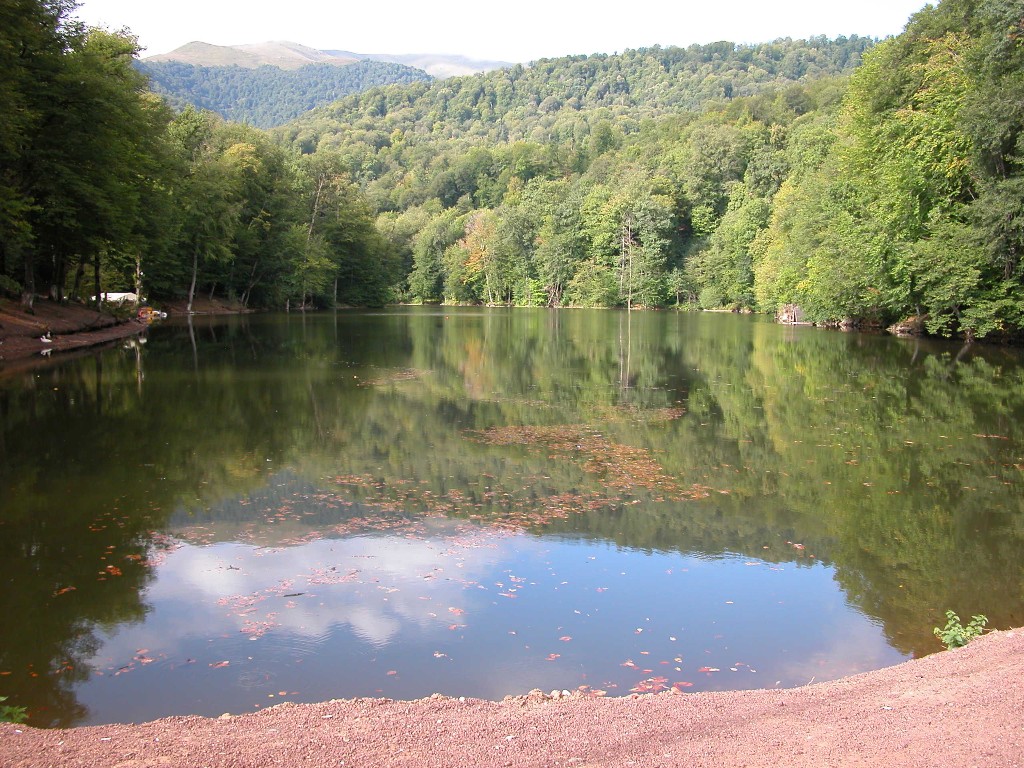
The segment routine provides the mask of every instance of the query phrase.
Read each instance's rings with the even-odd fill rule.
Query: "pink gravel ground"
[[[467,766],[578,766],[680,766],[822,768],[845,766],[948,768],[1024,766],[1024,629],[990,633],[965,647],[842,680],[786,690],[652,695],[600,699],[533,693],[496,702],[433,697],[416,701],[361,699],[309,704],[284,704],[257,713],[217,718],[175,717],[138,725],[111,725],[62,730],[42,730],[7,724],[0,725],[0,763],[6,768],[147,768],[159,766],[230,768],[273,766],[406,766],[420,768]]]

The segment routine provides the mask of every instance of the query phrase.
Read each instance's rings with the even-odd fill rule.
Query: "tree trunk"
[[[318,181],[313,203],[313,208],[307,234],[307,242],[308,244],[311,240],[314,230],[315,223],[318,215],[321,194],[327,178],[321,176]]]
[[[96,298],[96,305],[97,309],[101,309],[102,301],[100,271],[100,255],[98,251],[94,256],[93,261],[94,294]]]
[[[259,281],[257,277],[257,269],[259,261],[257,259],[253,264],[249,279],[242,298],[242,307],[247,309],[252,290]]]
[[[23,256],[24,266],[24,281],[21,299],[21,304],[24,309],[30,313],[34,313],[34,305],[35,286],[34,273],[34,262],[31,255],[26,254]],[[15,256],[21,249],[14,245]]]
[[[49,289],[49,295],[52,301],[57,302],[62,302],[64,298],[63,289],[66,282],[67,266],[66,258],[62,254],[57,254],[55,260],[53,279]]]
[[[71,295],[72,299],[79,299],[81,295],[82,285],[84,279],[85,261],[80,259],[76,268],[75,277],[72,288]]]
[[[135,271],[134,275],[135,281],[136,302],[137,306],[143,302],[143,292],[142,279],[143,273],[141,267],[141,252],[137,250],[135,260]]]
[[[192,270],[191,279],[188,295],[187,312],[191,316],[196,285],[198,266],[198,247],[193,252]]]

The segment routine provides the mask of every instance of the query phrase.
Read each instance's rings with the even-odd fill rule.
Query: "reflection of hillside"
[[[609,497],[586,514],[548,522],[548,530],[574,531],[639,548],[741,552],[753,558],[781,546],[778,558],[806,557],[807,551],[834,562],[850,597],[884,622],[899,649],[921,653],[936,647],[930,631],[947,607],[986,614],[1001,625],[1024,622],[1014,586],[1022,576],[1021,494],[1012,492],[1021,475],[1012,467],[1024,392],[1018,360],[995,351],[957,359],[950,347],[906,344],[885,338],[786,329],[742,318],[606,312],[490,312],[438,309],[421,318],[395,313],[379,328],[360,334],[361,321],[343,322],[328,334],[344,342],[348,360],[384,364],[381,349],[402,351],[386,365],[431,372],[412,385],[381,381],[357,404],[324,381],[309,389],[331,421],[317,426],[338,439],[337,450],[305,453],[298,468],[311,479],[346,474],[409,480],[438,500],[459,487],[469,501],[446,510],[456,515],[481,502],[480,479],[487,476],[491,491],[524,501],[566,492],[593,496],[607,490],[578,463],[513,447],[467,446],[465,432],[500,425],[587,425],[617,443],[645,450],[671,477],[712,488],[712,499],[652,505],[641,488],[630,498]],[[803,553],[785,548],[787,539],[805,544]],[[1011,441],[976,438],[975,434],[1000,434]],[[405,499],[412,511],[432,505]]]
[[[564,536],[582,536],[640,549],[805,562],[830,561],[849,599],[883,624],[898,649],[922,654],[937,647],[931,632],[945,609],[987,614],[996,626],[1024,624],[1024,496],[1021,492],[1022,367],[1009,352],[956,356],[950,349],[916,347],[889,339],[782,328],[748,318],[650,313],[434,309],[380,313],[236,318],[154,329],[144,354],[118,349],[81,363],[54,368],[0,388],[0,539],[6,615],[26,618],[6,623],[0,639],[0,671],[11,671],[12,701],[29,688],[29,670],[56,670],[69,660],[77,671],[54,674],[47,702],[54,723],[76,720],[69,674],[83,674],[93,628],[131,620],[146,610],[139,594],[149,575],[143,557],[155,532],[169,525],[197,541],[245,538],[279,546],[356,519],[382,522],[433,513]],[[479,439],[507,426],[574,438],[574,442],[507,442]],[[707,498],[672,496],[642,476],[679,488],[706,487]],[[113,563],[124,575],[96,580]]]
[[[26,376],[19,389],[0,388],[0,576],[4,621],[0,623],[0,692],[18,705],[28,706],[33,725],[72,725],[84,714],[73,692],[74,685],[88,677],[99,629],[140,620],[147,610],[140,594],[153,575],[148,559],[152,548],[150,533],[162,520],[139,492],[132,474],[138,471],[139,457],[125,452],[118,426],[130,421],[138,405],[134,354],[124,356],[105,355],[78,365],[52,368]],[[96,457],[106,457],[110,463],[97,462]]]

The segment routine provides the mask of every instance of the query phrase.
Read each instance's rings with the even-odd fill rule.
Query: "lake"
[[[30,709],[32,725],[62,726],[141,721],[174,714],[244,713],[283,702],[366,696],[413,699],[433,693],[495,699],[536,688],[578,690],[597,695],[800,686],[883,667],[942,649],[933,632],[947,609],[988,616],[990,627],[1024,626],[1024,367],[1019,350],[779,326],[763,318],[707,313],[426,307],[177,320],[153,327],[145,338],[27,373],[0,373],[0,608],[0,696]]]

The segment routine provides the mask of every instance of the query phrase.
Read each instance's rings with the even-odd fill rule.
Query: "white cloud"
[[[111,634],[99,655],[99,666],[127,663],[140,647],[149,647],[170,658],[194,636],[227,637],[273,633],[301,646],[315,645],[344,628],[374,647],[388,644],[400,631],[430,631],[463,621],[463,617],[493,598],[492,594],[473,587],[511,554],[511,533],[483,530],[444,520],[431,523],[426,530],[316,540],[299,546],[265,549],[239,543],[222,543],[206,546],[184,545],[170,552],[161,566],[156,581],[148,588],[144,599],[156,608],[144,625],[125,627]],[[514,546],[520,550],[528,546],[529,537],[516,537]]]
[[[900,33],[909,16],[924,7],[922,0],[864,0],[858,3],[824,3],[808,0],[768,4],[754,0],[737,0],[724,6],[686,0],[669,4],[642,0],[620,7],[598,7],[588,3],[553,3],[530,0],[498,8],[457,0],[436,4],[397,0],[389,4],[385,16],[377,5],[298,0],[285,4],[263,0],[177,0],[172,14],[161,4],[124,0],[86,0],[76,13],[86,23],[114,28],[129,27],[151,54],[166,52],[194,40],[221,45],[287,40],[319,48],[341,49],[364,53],[443,53],[525,62],[539,58],[575,54],[607,53],[654,45],[685,45],[717,41],[764,42],[780,37],[857,35],[882,37]]]

